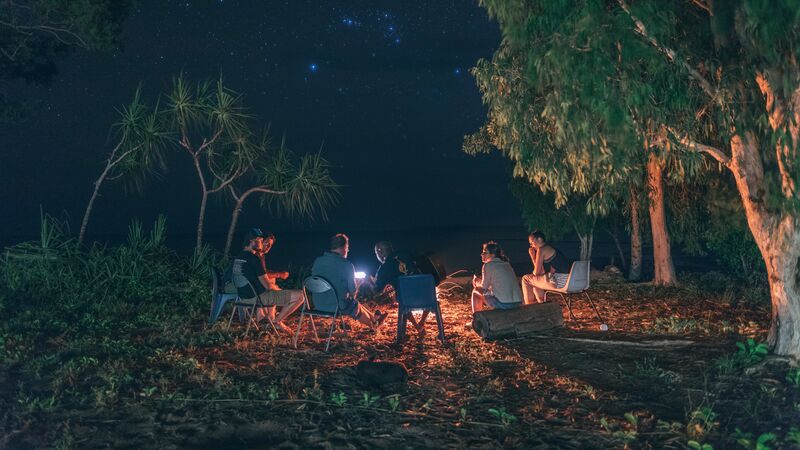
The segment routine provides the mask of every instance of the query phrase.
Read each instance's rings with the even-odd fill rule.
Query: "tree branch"
[[[636,26],[636,32],[646,39],[652,45],[659,51],[665,55],[670,61],[683,67],[689,73],[690,77],[697,81],[703,90],[712,98],[717,98],[718,94],[716,90],[697,70],[692,67],[684,60],[679,60],[676,52],[671,48],[661,45],[654,37],[649,34],[643,22],[637,17],[633,15],[628,4],[625,0],[616,0],[620,6],[629,16]]]
[[[676,138],[679,143],[689,149],[695,150],[709,155],[730,170],[731,159],[722,150],[715,147],[697,142],[693,140],[683,133],[681,133],[671,127],[667,127],[667,130]]]

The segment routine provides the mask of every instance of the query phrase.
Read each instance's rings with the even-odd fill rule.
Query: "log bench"
[[[485,339],[493,339],[517,336],[543,331],[563,326],[564,321],[560,304],[556,302],[547,302],[523,305],[518,308],[506,310],[487,310],[478,312],[473,315],[473,329]]]

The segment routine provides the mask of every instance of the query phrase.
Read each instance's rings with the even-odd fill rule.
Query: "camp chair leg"
[[[299,320],[298,325],[293,341],[293,345],[295,349],[297,348],[298,340],[302,328],[304,316],[305,306],[304,306],[301,312]]]
[[[315,323],[314,318],[313,316],[309,316],[309,320],[311,324],[311,327],[313,331],[315,339],[315,342],[319,344],[320,340]]]
[[[325,349],[325,352],[327,352],[329,348],[332,337],[333,329],[336,323],[336,313],[334,313],[334,315],[331,321],[331,324],[327,341]]]
[[[583,293],[589,302],[601,323],[605,321],[604,320],[597,309],[595,304],[591,298],[587,291],[584,290]]]
[[[396,342],[401,343],[405,337],[407,324],[408,316],[410,312],[398,310],[397,329],[397,335]]]
[[[234,305],[230,315],[229,318],[226,330],[229,330],[232,323],[233,316],[237,313],[237,307],[238,306]]]
[[[445,340],[444,329],[443,321],[440,307],[437,304],[435,312],[438,328],[439,334],[439,338],[442,344],[444,344]]]
[[[563,293],[558,293],[561,295],[562,299],[564,299],[568,309],[570,319],[574,321],[574,322],[578,322],[573,312],[571,305],[571,295],[566,293],[566,297]]]
[[[246,318],[249,314],[249,318],[246,329],[244,334],[247,335],[249,331],[251,325],[255,326],[256,330],[260,329],[259,328],[256,321],[256,311],[255,313],[257,303],[254,303],[252,307],[252,308],[249,309],[249,313],[247,309],[245,310],[245,314]]]

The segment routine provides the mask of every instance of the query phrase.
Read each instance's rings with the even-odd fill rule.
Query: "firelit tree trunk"
[[[798,289],[798,259],[800,255],[800,228],[797,217],[788,207],[782,211],[767,207],[764,171],[759,143],[753,133],[748,132],[732,138],[730,168],[734,175],[743,204],[749,227],[765,261],[771,295],[772,317],[768,340],[776,354],[800,357],[800,293]],[[797,192],[791,167],[797,159],[798,141],[800,137],[800,86],[793,90],[789,99],[781,98],[772,86],[767,74],[758,74],[756,81],[766,101],[766,108],[771,126],[778,136],[775,149],[781,183],[781,193],[787,201],[797,201]]]
[[[742,200],[749,227],[766,263],[772,306],[772,319],[768,337],[768,341],[776,354],[800,356],[800,294],[797,282],[798,257],[800,259],[800,230],[795,217],[788,213],[770,212],[767,207],[763,186],[764,181],[764,172],[757,141],[752,133],[745,133],[744,136],[734,136],[731,143],[732,156],[730,165]]]
[[[649,156],[647,167],[650,203],[649,207],[653,244],[654,270],[654,284],[664,286],[675,285],[677,281],[671,256],[671,250],[665,212],[665,192],[663,180],[663,168],[661,160],[652,152]]]
[[[630,268],[628,275],[628,279],[632,281],[637,281],[641,278],[642,264],[642,240],[640,218],[639,213],[640,204],[637,191],[631,190],[631,245]]]

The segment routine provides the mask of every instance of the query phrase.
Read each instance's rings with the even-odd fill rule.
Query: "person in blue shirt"
[[[349,316],[376,330],[383,322],[388,314],[377,311],[373,315],[364,306],[355,299],[358,288],[355,279],[355,270],[353,264],[346,259],[349,252],[349,239],[343,232],[332,236],[330,243],[330,250],[315,259],[311,271],[312,275],[321,277],[330,282],[338,298],[340,314]]]

